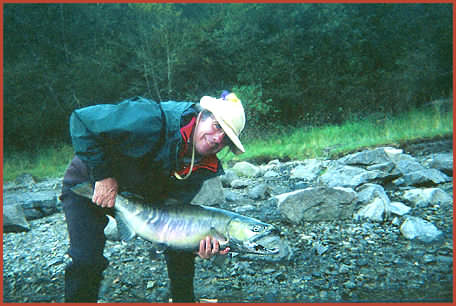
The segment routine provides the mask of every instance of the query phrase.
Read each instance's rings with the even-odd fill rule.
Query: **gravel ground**
[[[243,214],[277,225],[293,250],[293,254],[289,260],[278,262],[236,254],[204,260],[196,259],[195,294],[200,299],[215,299],[219,302],[401,302],[451,302],[453,298],[453,209],[444,210],[434,206],[425,208],[413,208],[410,214],[431,221],[443,234],[440,240],[427,244],[405,238],[391,219],[380,223],[352,220],[314,223],[304,222],[298,225],[286,223],[277,212],[272,201],[255,201],[243,198],[242,203],[227,202],[223,208],[231,209],[247,207]],[[64,270],[68,240],[64,215],[59,213],[41,219],[30,221],[32,230],[25,233],[3,233],[3,272],[4,302],[63,302]],[[163,255],[154,253],[149,242],[137,238],[127,243],[108,241],[104,254],[110,261],[100,293],[99,302],[168,302],[168,285],[166,267]],[[275,188],[288,188],[291,181],[275,182]],[[452,195],[453,184],[448,184],[440,187]]]
[[[261,259],[255,260],[234,254],[209,260],[197,260],[195,281],[196,295],[201,298],[216,299],[220,302],[288,302],[367,301],[420,301],[435,302],[452,300],[452,249],[452,212],[431,209],[422,210],[413,214],[432,221],[444,234],[441,240],[430,244],[407,240],[401,234],[398,227],[387,221],[383,223],[325,222],[294,225],[279,222],[275,222],[294,251],[292,258],[284,262],[269,262]],[[42,219],[31,221],[32,230],[26,233],[9,233],[3,235],[4,261],[4,302],[63,302],[63,272],[68,241],[64,216],[60,213]],[[138,238],[130,243],[108,242],[105,252],[111,263],[106,271],[99,302],[168,302],[168,288],[164,258],[152,250],[149,243]]]

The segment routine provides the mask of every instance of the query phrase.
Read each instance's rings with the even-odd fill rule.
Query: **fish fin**
[[[114,241],[118,241],[120,240],[119,233],[117,227],[117,222],[114,218],[114,217],[108,214],[105,216],[109,219],[108,220],[107,224],[104,229],[104,233],[107,239],[110,240]]]
[[[93,188],[90,182],[85,182],[74,186],[71,188],[70,189],[71,191],[80,196],[85,197],[91,199],[93,194]]]
[[[120,239],[124,241],[126,241],[130,240],[136,236],[136,234],[124,221],[118,214],[116,214],[115,219],[117,223],[117,227]]]
[[[224,246],[228,245],[229,241],[229,237],[225,237],[227,236],[223,234],[218,231],[213,227],[212,227],[210,232],[210,236],[211,236],[219,241],[220,246]]]

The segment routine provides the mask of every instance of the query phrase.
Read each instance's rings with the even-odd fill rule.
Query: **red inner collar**
[[[192,149],[193,144],[189,141],[191,137],[192,132],[196,124],[196,117],[193,117],[189,123],[181,128],[180,131],[182,138],[182,143],[179,155],[179,158],[182,159],[188,151]],[[200,161],[193,166],[192,172],[198,169],[203,168],[207,169],[213,172],[217,172],[219,161],[215,154],[212,155],[203,157]],[[190,163],[178,171],[176,172],[181,176],[185,175],[189,172],[190,168]]]

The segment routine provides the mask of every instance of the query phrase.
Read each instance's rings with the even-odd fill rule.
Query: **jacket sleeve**
[[[70,132],[74,149],[77,156],[87,164],[92,178],[96,181],[113,176],[111,164],[113,153],[138,158],[153,150],[163,141],[164,133],[163,129],[164,121],[161,108],[156,102],[144,100],[138,101],[128,100],[119,104],[103,104],[86,107],[73,112],[70,118]]]

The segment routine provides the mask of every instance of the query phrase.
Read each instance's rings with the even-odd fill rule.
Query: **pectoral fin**
[[[227,236],[223,234],[218,231],[214,228],[212,227],[210,232],[210,236],[218,240],[220,246],[227,246],[229,242],[229,237],[225,237]]]
[[[120,239],[124,241],[126,241],[130,240],[136,236],[136,232],[131,229],[124,221],[120,216],[116,214],[115,219],[117,223],[117,227]]]

